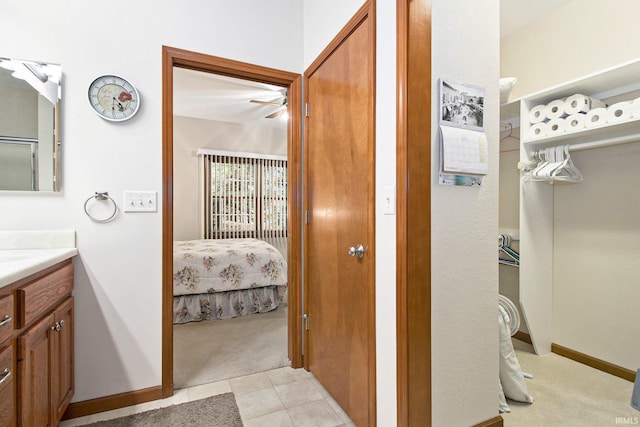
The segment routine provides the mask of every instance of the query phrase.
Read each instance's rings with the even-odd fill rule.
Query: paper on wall
[[[442,162],[442,172],[449,173],[460,173],[486,175],[488,172],[488,144],[486,135],[482,132],[447,126],[440,126]]]

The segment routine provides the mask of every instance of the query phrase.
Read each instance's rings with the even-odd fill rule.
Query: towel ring
[[[86,214],[90,218],[95,222],[104,223],[111,221],[116,215],[118,211],[118,207],[116,203],[106,191],[104,192],[95,192],[95,194],[87,199],[84,204],[84,210]],[[88,212],[87,208],[89,203],[92,199],[99,200],[99,201],[108,200],[113,204],[113,212],[108,218],[104,219],[95,218]]]

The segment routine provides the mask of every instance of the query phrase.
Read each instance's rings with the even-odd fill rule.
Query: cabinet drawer
[[[13,294],[5,297],[0,298],[0,342],[2,342],[9,338],[12,334],[14,327],[14,301]]]
[[[73,264],[69,264],[33,282],[18,289],[17,292],[18,300],[19,326],[23,327],[31,322],[36,320],[51,309],[66,297],[71,294],[73,287]]]
[[[0,425],[5,426],[14,426],[15,393],[14,380],[14,372],[13,347],[10,346],[0,352]]]

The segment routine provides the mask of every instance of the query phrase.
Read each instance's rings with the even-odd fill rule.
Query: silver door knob
[[[348,251],[348,254],[353,257],[356,256],[361,259],[363,258],[364,254],[364,248],[362,244],[360,244],[355,247],[350,247]]]

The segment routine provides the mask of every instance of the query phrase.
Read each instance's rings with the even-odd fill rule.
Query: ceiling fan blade
[[[278,117],[283,114],[287,111],[287,108],[281,108],[273,113],[266,116],[264,117],[270,119]]]
[[[248,102],[254,103],[268,105],[280,106],[283,105],[283,102],[276,102],[275,100],[271,101],[269,101],[255,100],[253,99]]]

